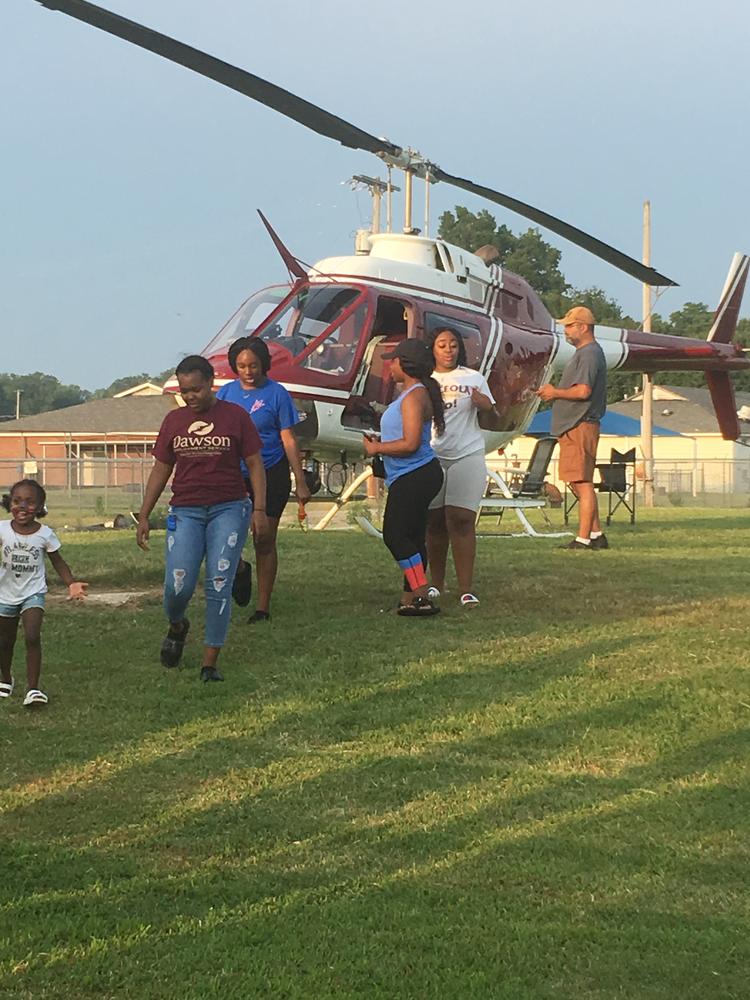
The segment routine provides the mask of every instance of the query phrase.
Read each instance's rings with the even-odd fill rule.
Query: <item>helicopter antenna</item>
[[[393,188],[391,184],[380,179],[364,175],[354,175],[348,182],[354,191],[365,189],[369,191],[372,197],[372,208],[371,233],[377,233],[381,232],[381,207],[382,195],[393,190],[401,190],[397,187]]]
[[[428,169],[425,175],[425,198],[424,221],[424,236],[429,238],[430,232],[430,195],[431,175]]]

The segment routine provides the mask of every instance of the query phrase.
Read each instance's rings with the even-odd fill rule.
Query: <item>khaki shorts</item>
[[[599,423],[585,421],[559,436],[559,454],[558,477],[566,483],[593,482],[600,428]]]

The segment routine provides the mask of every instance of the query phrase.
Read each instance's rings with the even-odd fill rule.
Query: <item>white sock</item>
[[[590,539],[583,538],[577,535],[575,541],[586,545],[590,545]]]
[[[602,531],[593,531],[590,533],[590,537],[592,540],[601,537],[603,533]]]

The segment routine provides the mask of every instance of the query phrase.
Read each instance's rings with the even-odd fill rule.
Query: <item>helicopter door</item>
[[[390,361],[383,359],[382,355],[391,351],[402,340],[409,336],[412,325],[413,308],[408,301],[387,296],[379,296],[370,339],[366,350],[349,400],[342,415],[342,425],[356,428],[369,429],[378,428],[381,414],[396,395],[396,385],[390,374]]]

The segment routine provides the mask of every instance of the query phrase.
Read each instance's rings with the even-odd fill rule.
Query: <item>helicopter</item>
[[[497,418],[485,429],[486,451],[502,447],[527,429],[540,403],[535,390],[561,370],[574,351],[530,283],[499,265],[490,246],[473,253],[438,238],[423,237],[411,222],[414,178],[424,180],[428,207],[430,186],[440,181],[480,196],[544,227],[651,287],[676,285],[670,278],[549,213],[479,183],[449,173],[414,150],[377,137],[270,82],[147,27],[83,0],[36,0],[47,8],[59,11],[210,78],[347,147],[372,153],[386,163],[389,181],[361,177],[373,194],[373,229],[358,232],[353,255],[324,258],[311,267],[302,266],[261,213],[262,219],[289,274],[288,282],[252,294],[201,352],[214,366],[217,388],[234,377],[227,360],[228,347],[240,336],[260,336],[270,349],[274,379],[290,390],[302,419],[295,429],[302,448],[322,459],[347,453],[362,455],[362,434],[378,427],[379,416],[398,392],[386,355],[405,337],[425,338],[448,325],[465,341],[468,365],[485,375],[496,402]],[[741,434],[729,372],[747,369],[750,361],[733,339],[750,263],[750,257],[736,254],[706,341],[597,325],[595,333],[610,369],[644,373],[704,370],[722,435],[732,441]],[[379,232],[380,200],[386,194],[390,222],[393,168],[404,172],[404,232]],[[165,384],[165,392],[177,392],[174,378]]]

